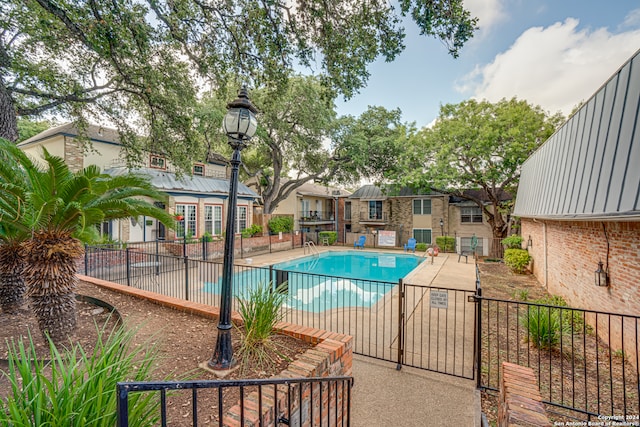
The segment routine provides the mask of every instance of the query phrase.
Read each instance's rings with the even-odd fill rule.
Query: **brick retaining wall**
[[[500,394],[498,406],[498,427],[515,427],[519,426],[534,427],[542,427],[551,426],[544,407],[534,372],[531,368],[521,366],[514,363],[502,362],[502,374],[500,386]]]

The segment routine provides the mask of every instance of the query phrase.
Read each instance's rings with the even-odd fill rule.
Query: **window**
[[[186,224],[187,237],[192,237],[197,235],[196,210],[196,206],[194,205],[176,204],[176,215],[180,215],[184,217],[183,221],[178,221],[178,225],[176,231],[176,235],[180,238],[185,237],[184,230]]]
[[[430,215],[431,213],[431,199],[414,199],[413,202],[413,214],[416,215]]]
[[[205,166],[200,164],[197,164],[193,166],[193,175],[200,176],[204,176],[205,174]]]
[[[237,218],[236,233],[240,233],[245,229],[247,228],[247,207],[245,206],[238,206],[237,209]]]
[[[431,244],[432,242],[432,230],[430,229],[414,229],[413,232],[413,237],[416,239],[417,243],[422,243]]]
[[[351,202],[345,202],[344,211],[344,219],[347,220],[351,220]]]
[[[483,223],[482,214],[482,210],[478,207],[461,207],[461,223]]]
[[[150,158],[150,167],[152,168],[161,169],[165,169],[166,167],[166,162],[164,157],[163,156],[151,155]]]
[[[208,233],[212,235],[222,235],[222,206],[217,206],[205,205],[205,233]]]
[[[301,216],[304,218],[313,216],[312,215],[311,206],[309,200],[302,199],[301,204]]]
[[[369,201],[369,218],[370,220],[374,219],[381,220],[382,218],[382,201]]]
[[[105,221],[99,224],[95,224],[101,237],[107,239],[111,239],[112,237],[112,230],[111,221]]]

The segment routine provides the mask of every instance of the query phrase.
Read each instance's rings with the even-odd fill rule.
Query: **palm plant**
[[[30,235],[23,229],[14,225],[22,219],[25,205],[23,184],[25,183],[23,171],[11,156],[4,151],[0,157],[0,308],[5,312],[14,313],[23,305],[26,288],[23,277],[24,259],[20,251],[21,245]]]
[[[75,298],[77,262],[83,251],[83,242],[90,242],[98,239],[98,232],[95,226],[106,220],[143,216],[156,218],[168,225],[174,226],[172,217],[144,199],[163,200],[166,196],[154,189],[145,177],[130,174],[114,177],[102,174],[97,166],[90,166],[78,172],[72,172],[62,158],[54,156],[43,149],[44,166],[37,165],[24,153],[10,143],[1,143],[0,148],[16,159],[23,171],[25,179],[20,198],[20,190],[12,189],[15,199],[23,198],[22,216],[13,225],[22,232],[29,232],[29,237],[23,244],[25,266],[23,274],[31,307],[38,320],[39,328],[57,344],[69,337],[75,329],[76,319]]]

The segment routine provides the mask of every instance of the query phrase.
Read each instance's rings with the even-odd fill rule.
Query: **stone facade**
[[[81,171],[84,167],[84,150],[80,143],[75,137],[64,136],[64,159],[69,168],[73,172]]]

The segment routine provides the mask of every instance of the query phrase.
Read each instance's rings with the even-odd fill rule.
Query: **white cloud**
[[[480,35],[488,33],[495,25],[505,20],[507,16],[504,9],[504,0],[468,0],[464,2],[464,7],[470,11],[471,15],[478,18],[478,24]]]
[[[631,11],[626,15],[624,20],[620,27],[621,28],[636,28],[640,26],[640,8]]]
[[[492,62],[483,66],[478,66],[461,81],[457,83],[457,90],[468,93],[479,99],[487,99],[494,102],[504,98],[517,97],[542,106],[546,110],[553,112],[561,110],[566,116],[577,103],[589,98],[640,46],[640,30],[612,34],[605,28],[593,30],[578,29],[579,20],[569,18],[563,22],[559,22],[546,28],[540,27],[533,27],[524,32],[507,51],[497,55]]]

